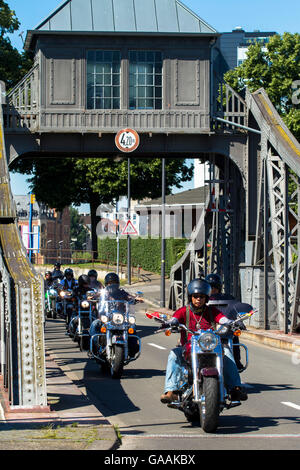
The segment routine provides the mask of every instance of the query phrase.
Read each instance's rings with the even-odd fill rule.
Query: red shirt
[[[219,322],[222,317],[227,318],[218,309],[212,306],[208,307],[206,306],[204,313],[199,315],[190,311],[189,328],[194,331],[197,331],[196,325],[200,320],[200,329],[208,330],[212,328],[210,317],[217,323]],[[179,323],[186,325],[186,307],[182,307],[175,312],[173,316],[178,319]],[[182,346],[191,339],[191,334],[189,333],[186,341],[186,334],[185,330],[181,330],[181,342]],[[202,314],[202,319],[200,318]],[[211,315],[209,312],[210,309]]]

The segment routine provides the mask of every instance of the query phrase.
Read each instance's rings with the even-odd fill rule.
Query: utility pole
[[[35,202],[35,195],[31,193],[30,194],[30,200],[29,207],[30,205],[29,220],[29,257],[30,263],[32,260],[33,242],[33,226],[32,222],[33,218],[33,205]]]
[[[131,239],[129,234],[127,237],[127,266],[128,274],[127,276],[128,280],[128,284],[131,285]],[[128,220],[130,220],[131,198],[130,184],[130,176],[131,178],[130,169],[130,158],[128,158],[128,201],[127,205],[128,209]]]
[[[166,242],[165,238],[166,234],[165,225],[166,220],[165,219],[165,213],[166,191],[166,186],[165,163],[165,158],[162,158],[162,211],[161,215],[162,219],[162,229],[161,252],[161,294],[160,305],[163,309],[165,306],[165,254]]]

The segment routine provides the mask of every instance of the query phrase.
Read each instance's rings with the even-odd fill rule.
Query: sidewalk
[[[115,429],[103,416],[76,384],[70,379],[56,363],[53,357],[46,350],[46,362],[48,407],[42,408],[25,409],[21,412],[8,406],[6,402],[6,395],[0,386],[1,409],[0,426],[0,450],[102,450],[106,451],[116,449],[119,443]]]

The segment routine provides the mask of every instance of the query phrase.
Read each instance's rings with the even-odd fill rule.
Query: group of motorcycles
[[[178,395],[178,400],[167,406],[182,411],[189,422],[198,422],[205,432],[215,432],[218,426],[219,415],[223,410],[241,405],[241,401],[233,401],[224,383],[223,372],[224,344],[233,351],[234,347],[239,347],[245,350],[245,364],[241,372],[248,367],[248,351],[246,346],[242,344],[234,344],[233,337],[241,334],[239,327],[241,321],[249,319],[254,313],[252,305],[237,303],[233,306],[237,314],[237,319],[230,324],[221,326],[215,330],[189,330],[186,325],[181,324],[174,318],[168,320],[167,316],[158,312],[152,313],[145,313],[147,317],[156,321],[161,324],[156,333],[163,332],[168,336],[175,332],[186,331],[192,334],[191,343],[191,351],[189,355],[184,354],[183,378]],[[120,378],[125,365],[137,359],[141,353],[141,341],[136,332],[136,321],[133,302],[108,299],[106,289],[95,290],[91,289],[83,296],[76,298],[72,290],[59,290],[57,285],[52,285],[45,294],[46,316],[54,319],[58,316],[64,318],[68,335],[79,345],[81,351],[87,351],[89,357],[101,365],[103,371],[109,370],[112,378]],[[91,326],[96,325],[96,329]]]
[[[55,281],[45,292],[45,317],[55,319],[59,317],[65,319],[66,333],[73,341],[78,343],[80,350],[88,353],[89,358],[95,359],[101,366],[104,371],[109,370],[112,378],[121,378],[124,366],[139,358],[141,351],[141,341],[136,332],[136,318],[134,312],[134,301],[112,300],[107,294],[107,289],[91,289],[79,296],[71,289],[64,290],[59,288],[59,282]],[[94,334],[90,334],[92,325],[95,325]]]

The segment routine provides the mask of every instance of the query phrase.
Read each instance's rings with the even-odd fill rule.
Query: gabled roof
[[[69,32],[138,33],[156,33],[164,34],[168,33],[187,34],[210,34],[214,35],[218,32],[182,3],[178,0],[68,0],[63,2],[60,6],[37,26],[27,37],[25,48],[29,47],[32,35],[42,32],[53,31]]]
[[[209,186],[205,186],[183,191],[175,194],[167,195],[166,198],[166,205],[187,205],[194,204],[192,205],[200,204],[204,204],[206,200],[209,189]],[[151,200],[143,201],[135,205],[135,209],[138,210],[140,207],[159,206],[162,204],[162,198],[158,198]]]

